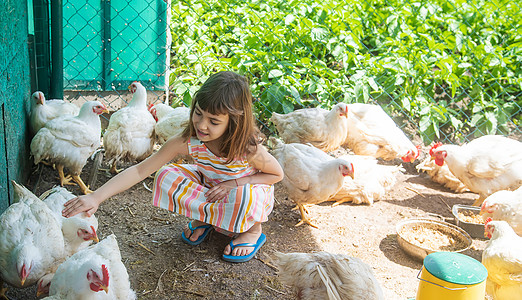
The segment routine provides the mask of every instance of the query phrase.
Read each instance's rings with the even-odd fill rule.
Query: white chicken
[[[77,183],[84,194],[91,192],[81,179],[80,174],[90,155],[100,146],[101,126],[99,115],[107,111],[106,107],[98,101],[90,101],[83,104],[77,116],[62,116],[49,121],[33,138],[30,145],[31,153],[34,157],[34,163],[37,164],[44,159],[55,164],[59,175],[60,185],[71,184],[71,178]],[[64,177],[64,167],[68,169],[71,176]]]
[[[153,106],[150,111],[153,116],[157,121],[155,127],[155,131],[157,138],[158,142],[162,144],[166,142],[170,138],[176,136],[180,136],[186,127],[189,121],[190,113],[190,109],[186,107],[179,107],[173,108],[170,106],[163,103],[158,103]]]
[[[347,133],[347,128],[346,117],[348,112],[346,103],[337,103],[330,111],[320,108],[307,108],[297,110],[288,114],[279,114],[274,112],[270,120],[276,127],[279,135],[285,143],[309,143],[317,148],[326,152],[335,150],[343,143]]]
[[[488,243],[482,254],[482,263],[486,268],[488,272],[486,291],[495,300],[522,300],[522,240],[505,221],[488,221],[485,225],[485,235],[490,238]]]
[[[366,156],[352,155],[344,155],[337,158],[352,162],[354,168],[357,172],[353,179],[345,177],[341,189],[328,200],[331,201],[336,201],[332,206],[338,205],[342,203],[350,201],[354,204],[359,204],[363,203],[372,205],[376,201],[382,198],[395,184],[397,180],[397,176],[405,170],[401,166],[391,165],[380,165],[375,158]]]
[[[488,217],[495,221],[506,221],[518,235],[522,236],[522,186],[514,191],[507,191],[505,190],[496,192],[487,197],[482,204],[480,213],[485,221]]]
[[[129,162],[140,161],[148,157],[152,152],[155,141],[154,132],[154,128],[156,121],[147,108],[147,92],[144,86],[138,82],[133,82],[129,87],[133,96],[131,100],[126,107],[120,109],[111,115],[108,126],[103,137],[103,143],[105,151],[105,155],[111,165],[110,173],[118,173],[117,167],[117,163],[121,161],[125,161]]]
[[[0,217],[0,298],[6,292],[2,287],[4,281],[15,287],[21,288],[33,285],[40,278],[49,272],[54,272],[55,268],[64,259],[64,240],[58,223],[49,208],[37,197],[24,187],[12,181],[15,203],[8,207]]]
[[[98,242],[98,237],[97,233],[98,225],[98,221],[94,214],[88,217],[86,213],[82,213],[68,218],[62,217],[62,210],[64,209],[64,205],[67,201],[76,197],[76,196],[63,187],[57,186],[43,193],[40,197],[51,210],[60,226],[64,237],[65,247],[65,252],[66,256],[69,256],[88,246],[93,241]]]
[[[272,258],[279,271],[279,277],[282,283],[292,286],[297,291],[298,299],[309,300],[323,299],[338,300],[384,300],[384,295],[381,286],[375,277],[370,267],[361,260],[357,258],[341,254],[334,254],[326,252],[310,253],[287,253],[287,254],[276,252]]]
[[[419,156],[420,152],[419,146],[414,146],[410,140],[381,107],[377,105],[358,103],[348,104],[347,129],[347,134],[343,144],[347,146],[357,155],[363,155],[390,160],[400,158],[405,162],[412,162]]]
[[[62,100],[54,99],[46,101],[44,94],[40,91],[37,91],[32,94],[32,99],[35,103],[33,105],[31,109],[30,116],[30,124],[33,135],[37,133],[47,122],[57,117],[65,115],[77,115],[79,111],[79,107],[76,105]]]
[[[345,176],[349,176],[353,178],[354,168],[350,162],[342,159],[336,159],[311,145],[296,143],[285,144],[279,140],[272,137],[271,140],[274,145],[272,152],[273,156],[277,159],[283,169],[285,175],[281,182],[286,189],[289,198],[297,204],[301,214],[301,220],[296,226],[306,223],[313,227],[318,228],[308,219],[306,205],[316,204],[327,201],[342,188]]]
[[[506,137],[494,135],[486,135],[461,146],[455,145],[443,145],[440,143],[435,144],[430,151],[435,159],[435,162],[440,166],[446,163],[451,172],[470,189],[471,192],[478,193],[479,197],[473,205],[479,206],[486,197],[500,190],[511,190],[516,189],[522,185],[522,143]]]
[[[135,293],[131,288],[127,271],[121,260],[121,256],[115,235],[112,234],[95,245],[92,245],[78,252],[70,257],[58,267],[54,276],[50,282],[49,293],[49,297],[43,299],[69,299],[86,300],[90,299],[131,300],[136,299]],[[39,283],[39,289],[45,289],[45,282],[49,282],[50,275],[45,280]]]
[[[441,166],[437,165],[431,157],[427,157],[427,158],[416,166],[416,168],[419,172],[422,171],[426,172],[433,181],[438,183],[453,191],[457,193],[464,193],[470,190],[456,177],[451,172],[448,167],[445,163]]]

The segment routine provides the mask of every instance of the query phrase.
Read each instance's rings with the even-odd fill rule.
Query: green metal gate
[[[63,11],[64,69],[64,90],[85,90],[104,91],[125,90],[132,81],[139,80],[149,89],[166,90],[167,86],[165,79],[168,65],[167,56],[167,3],[162,0],[145,0],[125,1],[121,0],[83,1],[64,1]]]
[[[28,176],[30,167],[28,143],[27,118],[29,110],[30,73],[28,47],[27,10],[27,5],[25,1],[12,0],[0,1],[0,19],[2,20],[0,30],[0,71],[1,75],[0,86],[0,122],[2,126],[0,133],[0,213],[4,211],[11,202],[9,181],[13,180],[23,183]]]

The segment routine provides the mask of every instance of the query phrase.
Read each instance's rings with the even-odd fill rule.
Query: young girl
[[[92,215],[104,200],[131,187],[156,171],[153,189],[153,205],[181,214],[193,219],[183,230],[182,239],[187,243],[193,245],[200,244],[212,229],[236,237],[225,247],[223,258],[228,261],[241,262],[250,260],[265,241],[266,237],[262,232],[261,223],[266,221],[273,207],[274,195],[273,184],[283,179],[283,170],[275,159],[261,144],[261,134],[256,127],[252,110],[252,98],[246,78],[235,73],[226,71],[211,75],[195,95],[191,105],[190,122],[181,137],[169,139],[158,151],[142,162],[127,169],[107,182],[93,193],[75,198],[67,202],[63,211],[64,217],[70,217],[82,212]],[[195,165],[181,164],[168,164],[176,155],[191,155],[195,162]]]

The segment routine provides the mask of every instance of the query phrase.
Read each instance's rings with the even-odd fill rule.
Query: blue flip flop
[[[237,247],[254,247],[254,249],[250,254],[243,256],[239,256],[227,255],[223,254],[223,258],[225,261],[232,262],[246,262],[250,260],[257,252],[260,248],[266,241],[266,235],[262,233],[261,234],[256,243],[257,244],[249,243],[242,243],[235,245],[233,243],[233,239],[230,243],[231,251],[232,251]]]
[[[209,224],[198,226],[194,228],[192,227],[191,222],[188,222],[188,227],[191,232],[190,236],[189,237],[193,234],[194,230],[200,229],[203,228],[205,229],[203,233],[200,235],[196,241],[192,241],[187,238],[183,230],[182,235],[182,240],[186,243],[190,245],[198,245],[202,243],[209,233],[213,227]]]

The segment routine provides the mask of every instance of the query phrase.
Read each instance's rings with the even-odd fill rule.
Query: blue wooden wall
[[[30,107],[30,74],[28,44],[28,33],[27,2],[19,0],[2,0],[0,5],[0,120],[2,127],[0,131],[0,214],[11,203],[12,195],[10,180],[14,180],[23,184],[28,177],[31,165],[29,158],[29,134],[26,126]]]

